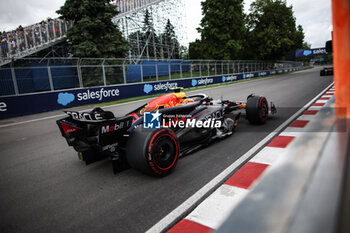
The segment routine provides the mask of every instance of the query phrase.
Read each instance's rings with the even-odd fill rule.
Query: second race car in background
[[[333,66],[329,66],[331,67],[324,67],[320,72],[320,76],[333,75]]]

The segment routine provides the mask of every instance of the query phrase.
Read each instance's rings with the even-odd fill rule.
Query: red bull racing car
[[[214,100],[205,94],[188,96],[178,88],[174,93],[162,95],[122,117],[117,117],[111,112],[96,108],[90,112],[78,112],[66,111],[67,117],[57,121],[58,126],[68,145],[73,147],[78,153],[78,157],[87,164],[109,157],[111,158],[113,169],[115,173],[131,167],[144,173],[159,176],[165,176],[172,172],[176,166],[179,158],[209,144],[215,140],[230,136],[237,125],[241,114],[245,114],[248,121],[253,124],[263,124],[268,119],[269,113],[275,113],[276,109],[273,103],[269,104],[265,97],[250,95],[245,102],[235,102],[227,100]]]

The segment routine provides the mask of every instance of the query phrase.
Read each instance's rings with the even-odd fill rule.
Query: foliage
[[[202,14],[204,15],[199,28],[197,29],[201,34],[201,39],[190,43],[189,48],[189,55],[190,59],[223,59],[227,60],[231,59],[266,60],[277,60],[287,58],[298,49],[302,49],[311,46],[304,42],[304,33],[301,25],[296,26],[296,21],[294,16],[292,7],[288,7],[285,0],[255,0],[251,5],[251,12],[248,16],[243,13],[243,0],[224,0],[220,1],[212,0],[207,0],[202,3]]]
[[[243,0],[207,0],[201,3],[203,17],[201,21],[200,26],[197,30],[201,33],[201,40],[198,40],[190,44],[190,58],[193,59],[199,58],[214,59],[218,60],[223,59],[227,60],[232,59],[238,59],[242,52],[246,30],[244,21],[245,15],[243,12]]]
[[[68,30],[67,34],[67,38],[70,43],[69,48],[72,54],[77,57],[92,57],[96,58],[103,57],[107,58],[124,57],[129,49],[130,47],[127,41],[123,38],[122,34],[117,27],[113,24],[112,19],[117,13],[116,7],[111,4],[109,0],[66,0],[65,4],[56,12],[63,18],[67,20],[72,20],[74,23],[73,27]]]
[[[162,36],[163,44],[167,45],[166,46],[166,50],[164,52],[164,58],[168,58],[169,59],[171,58],[176,59],[180,58],[180,53],[179,48],[180,50],[180,44],[177,39],[176,36],[175,32],[174,27],[171,23],[169,19],[168,19],[164,32]],[[176,51],[171,51],[170,49],[174,49]]]
[[[292,51],[303,48],[304,34],[301,24],[296,27],[296,21],[293,12],[292,6],[288,7],[285,0],[257,0],[251,4],[251,12],[247,18],[248,32],[246,48],[247,54],[251,59],[273,60],[284,59],[286,55]]]
[[[300,49],[306,50],[307,49],[311,49],[311,44],[307,43],[308,42],[303,42],[302,48]]]
[[[202,59],[204,58],[203,54],[204,54],[203,42],[202,44],[201,40],[197,39],[196,41],[190,43],[189,46],[189,58],[192,59]]]

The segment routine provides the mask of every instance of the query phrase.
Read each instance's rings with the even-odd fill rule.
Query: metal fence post
[[[125,62],[124,60],[122,68],[123,72],[124,85],[125,84],[127,83],[126,76],[126,71],[125,67],[126,69]]]
[[[102,66],[102,71],[104,86],[108,85],[107,84],[106,79],[105,69],[104,62],[105,64],[105,59],[104,59],[101,66]]]
[[[82,76],[81,65],[80,66],[81,60],[79,59],[77,66],[78,76],[79,84],[80,88],[83,88],[84,87],[83,84]]]
[[[192,79],[193,75],[193,72],[192,67],[193,69],[192,62],[191,60],[190,67],[190,75]]]
[[[143,75],[143,62],[141,60],[140,70],[141,80],[142,84],[144,82]]]
[[[200,75],[198,76],[202,77],[202,71],[201,73],[202,69],[202,64],[203,63],[199,62],[199,69]]]
[[[16,95],[19,95],[19,91],[16,77],[15,70],[13,66],[13,64],[11,64],[11,74],[13,83],[14,89]]]
[[[221,63],[221,74],[224,75],[224,71],[223,66],[224,66],[222,60]]]
[[[207,65],[208,73],[208,78],[210,75],[210,65],[209,61]]]
[[[168,64],[169,74],[169,80],[173,79],[172,78],[171,71],[171,63],[170,59]]]
[[[54,89],[53,81],[52,76],[51,68],[48,64],[47,70],[48,68],[48,73],[50,88],[50,90],[53,91]]]
[[[158,68],[158,60],[156,60],[156,81],[159,81],[159,77]]]
[[[180,79],[184,78],[183,77],[182,71],[182,67],[183,61],[181,61],[180,64]]]

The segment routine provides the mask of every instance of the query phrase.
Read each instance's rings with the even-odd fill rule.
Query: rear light
[[[61,127],[65,134],[71,133],[77,131],[82,130],[81,128],[77,127],[61,122],[60,123]]]

